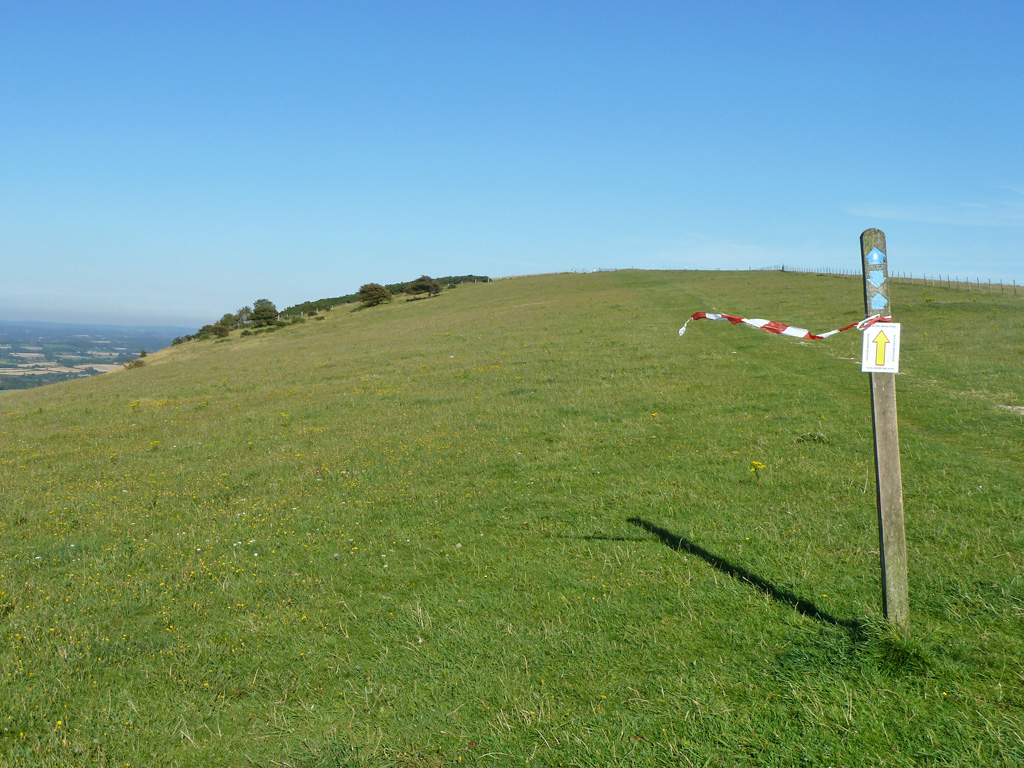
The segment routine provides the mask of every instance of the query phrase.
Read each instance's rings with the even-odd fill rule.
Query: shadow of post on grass
[[[748,583],[766,594],[772,599],[780,603],[791,606],[806,617],[850,630],[857,634],[863,633],[865,627],[863,623],[854,619],[840,619],[820,609],[811,602],[773,584],[767,580],[706,550],[694,543],[663,528],[638,517],[627,518],[628,522],[656,536],[667,546],[676,551],[684,551],[689,554],[699,557],[716,569],[729,576]]]

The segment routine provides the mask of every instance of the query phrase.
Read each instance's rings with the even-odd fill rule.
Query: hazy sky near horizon
[[[886,231],[891,269],[1010,280],[1024,276],[1024,4],[1015,2],[543,2],[368,0],[364,2],[0,2],[0,318],[200,326],[261,297],[285,305],[354,292],[364,283],[468,273],[496,276],[595,268],[724,269],[771,266],[859,268],[859,234],[871,226]]]

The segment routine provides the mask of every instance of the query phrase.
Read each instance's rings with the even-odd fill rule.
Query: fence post
[[[906,629],[909,619],[909,602],[904,517],[896,406],[895,373],[871,372],[870,376],[875,460],[883,607],[885,619],[900,629]],[[885,236],[879,229],[869,229],[861,234],[862,267],[864,279],[865,316],[877,314],[886,317],[891,316]]]

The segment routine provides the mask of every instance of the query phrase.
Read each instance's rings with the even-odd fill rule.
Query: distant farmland
[[[117,326],[96,326],[55,323],[18,322],[0,321],[0,389],[23,389],[105,373],[119,369],[123,363],[140,355],[143,350],[155,351],[169,345],[174,337],[183,331],[176,328],[137,328]]]

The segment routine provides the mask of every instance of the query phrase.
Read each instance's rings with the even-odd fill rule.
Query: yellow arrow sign
[[[863,372],[878,373],[898,373],[901,341],[900,323],[878,323],[869,327],[863,334],[862,347],[861,368]]]
[[[873,341],[875,345],[875,366],[884,366],[886,358],[886,346],[892,342],[885,336],[884,331],[880,331],[875,337]]]

